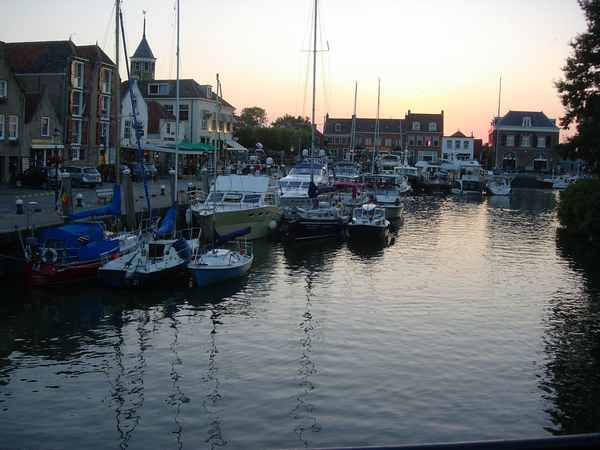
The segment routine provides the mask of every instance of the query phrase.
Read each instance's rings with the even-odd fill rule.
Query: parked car
[[[66,166],[62,170],[69,174],[73,186],[84,186],[95,187],[102,184],[102,178],[99,172],[96,168],[92,167],[88,167]]]
[[[132,178],[135,181],[139,181],[143,179],[144,173],[148,178],[153,180],[157,178],[158,172],[157,168],[151,163],[143,163],[143,169],[139,162],[133,162],[128,164],[129,169],[131,170]]]
[[[57,180],[56,175],[56,170],[54,167],[50,167],[34,166],[36,167],[31,167],[16,177],[17,185],[35,187],[39,187],[45,189],[55,186]]]

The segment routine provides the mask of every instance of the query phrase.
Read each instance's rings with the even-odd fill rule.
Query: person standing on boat
[[[313,208],[318,208],[318,189],[316,185],[312,179],[311,180],[308,187],[308,197],[312,200]]]

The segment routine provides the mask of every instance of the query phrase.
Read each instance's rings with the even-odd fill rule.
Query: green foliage
[[[307,148],[310,146],[311,130],[309,129],[277,128],[279,127],[264,128],[253,128],[247,127],[236,130],[235,134],[240,144],[247,148],[251,149],[255,147],[256,143],[260,142],[266,151],[289,151],[293,148],[298,155],[298,149]]]
[[[295,116],[297,117],[287,114],[285,114],[275,120],[272,124],[273,127],[284,128],[306,128],[310,129],[310,121],[307,117]]]
[[[586,17],[587,31],[577,36],[571,44],[572,54],[567,60],[563,68],[564,78],[556,83],[562,103],[565,108],[565,116],[561,118],[560,125],[565,129],[573,124],[577,124],[577,134],[559,149],[565,157],[574,159],[579,158],[589,161],[596,171],[600,170],[600,25],[600,0],[578,0]]]
[[[248,107],[243,109],[240,115],[241,128],[248,128],[263,127],[267,122],[267,117],[266,110],[257,106],[252,107]]]
[[[570,185],[565,191],[561,192],[558,210],[558,217],[561,224],[566,230],[573,233],[585,235],[595,242],[600,242],[600,180],[596,179],[581,180]]]

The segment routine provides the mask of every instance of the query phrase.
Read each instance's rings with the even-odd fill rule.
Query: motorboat
[[[394,172],[395,168],[401,166],[403,162],[401,156],[393,154],[388,154],[381,156],[377,163],[378,167],[381,172]]]
[[[554,189],[563,190],[570,186],[570,185],[575,182],[580,178],[577,176],[568,175],[564,175],[562,176],[558,176],[553,178],[552,181],[552,188]]]
[[[486,186],[486,190],[489,195],[500,196],[507,196],[511,195],[512,191],[512,187],[511,185],[512,179],[505,176],[495,176],[487,180]]]
[[[290,169],[289,173],[284,177],[279,180],[280,204],[282,208],[292,208],[294,207],[307,208],[311,207],[312,200],[309,195],[309,189],[311,180],[319,191],[330,188],[328,167],[324,158],[308,158]]]
[[[184,274],[192,255],[199,246],[198,239],[185,239],[181,237],[173,237],[175,226],[176,207],[172,206],[156,230],[141,237],[136,249],[130,253],[111,260],[104,264],[98,271],[98,277],[106,285],[117,288],[144,287],[151,285],[156,285],[168,279]]]
[[[336,191],[334,197],[335,205],[340,204],[351,210],[356,207],[363,205],[368,201],[368,195],[365,189],[365,184],[360,182],[340,181],[336,181],[335,185]]]
[[[188,265],[188,268],[192,275],[196,285],[200,287],[207,286],[242,277],[247,274],[251,267],[254,259],[251,245],[245,239],[241,240],[234,241],[235,249],[227,248],[214,248],[204,252],[198,250]],[[234,232],[236,238],[242,235]],[[227,240],[234,238],[228,237]],[[246,232],[250,232],[248,228]]]
[[[361,175],[361,168],[359,164],[354,162],[348,161],[341,161],[333,164],[333,176],[336,182],[359,182]]]
[[[403,211],[402,197],[412,190],[406,177],[402,175],[392,174],[367,174],[362,177],[366,185],[366,191],[374,203],[385,208],[386,218],[390,220],[398,219],[402,217]]]
[[[317,207],[308,209],[302,208],[294,208],[286,218],[282,224],[282,237],[286,240],[298,241],[302,240],[317,239],[343,236],[346,225],[350,218],[345,212],[343,208],[330,206],[329,204],[322,202]]]
[[[217,233],[221,235],[225,235],[239,229],[248,227],[252,230],[246,239],[258,239],[267,236],[277,225],[281,218],[281,210],[279,206],[279,195],[277,191],[269,188],[270,178],[267,176],[239,175],[221,175],[217,176],[208,196],[205,200],[194,200],[189,208],[191,212],[194,223],[207,219],[214,219],[214,226]]]
[[[390,221],[386,219],[386,212],[384,208],[380,207],[373,203],[367,203],[358,208],[354,208],[352,218],[348,226],[349,235],[351,239],[362,238],[385,238],[389,231],[390,225]]]
[[[102,223],[89,222],[91,223],[73,223],[42,230],[39,239],[32,237],[25,240],[25,257],[29,261],[31,269],[31,285],[36,286],[46,286],[70,284],[95,279],[99,268],[107,261],[129,253],[137,244],[138,239],[136,234],[128,233],[114,234],[106,231]]]
[[[451,192],[456,195],[461,195],[482,196],[485,191],[485,173],[482,169],[478,161],[472,160],[465,161],[458,161],[458,172],[453,178],[453,182]]]

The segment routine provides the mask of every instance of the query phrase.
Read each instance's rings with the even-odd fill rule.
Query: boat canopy
[[[269,190],[269,177],[265,176],[255,176],[233,175],[223,175],[216,178],[214,191],[219,192],[242,192],[265,193]]]
[[[73,224],[68,224],[58,227],[45,229],[41,233],[40,239],[42,247],[55,249],[61,253],[60,257],[64,261],[86,261],[95,260],[106,254],[116,251],[119,247],[119,242],[116,240],[105,239],[104,230],[101,224],[97,223],[77,223]]]
[[[93,217],[110,216],[121,216],[121,194],[120,185],[115,184],[113,190],[113,195],[111,203],[105,206],[97,208],[91,210],[83,211],[69,215],[68,218],[70,221],[77,220]]]
[[[177,211],[176,206],[171,206],[164,217],[160,223],[160,227],[156,230],[155,234],[158,238],[166,236],[172,234],[175,229],[175,222]]]

